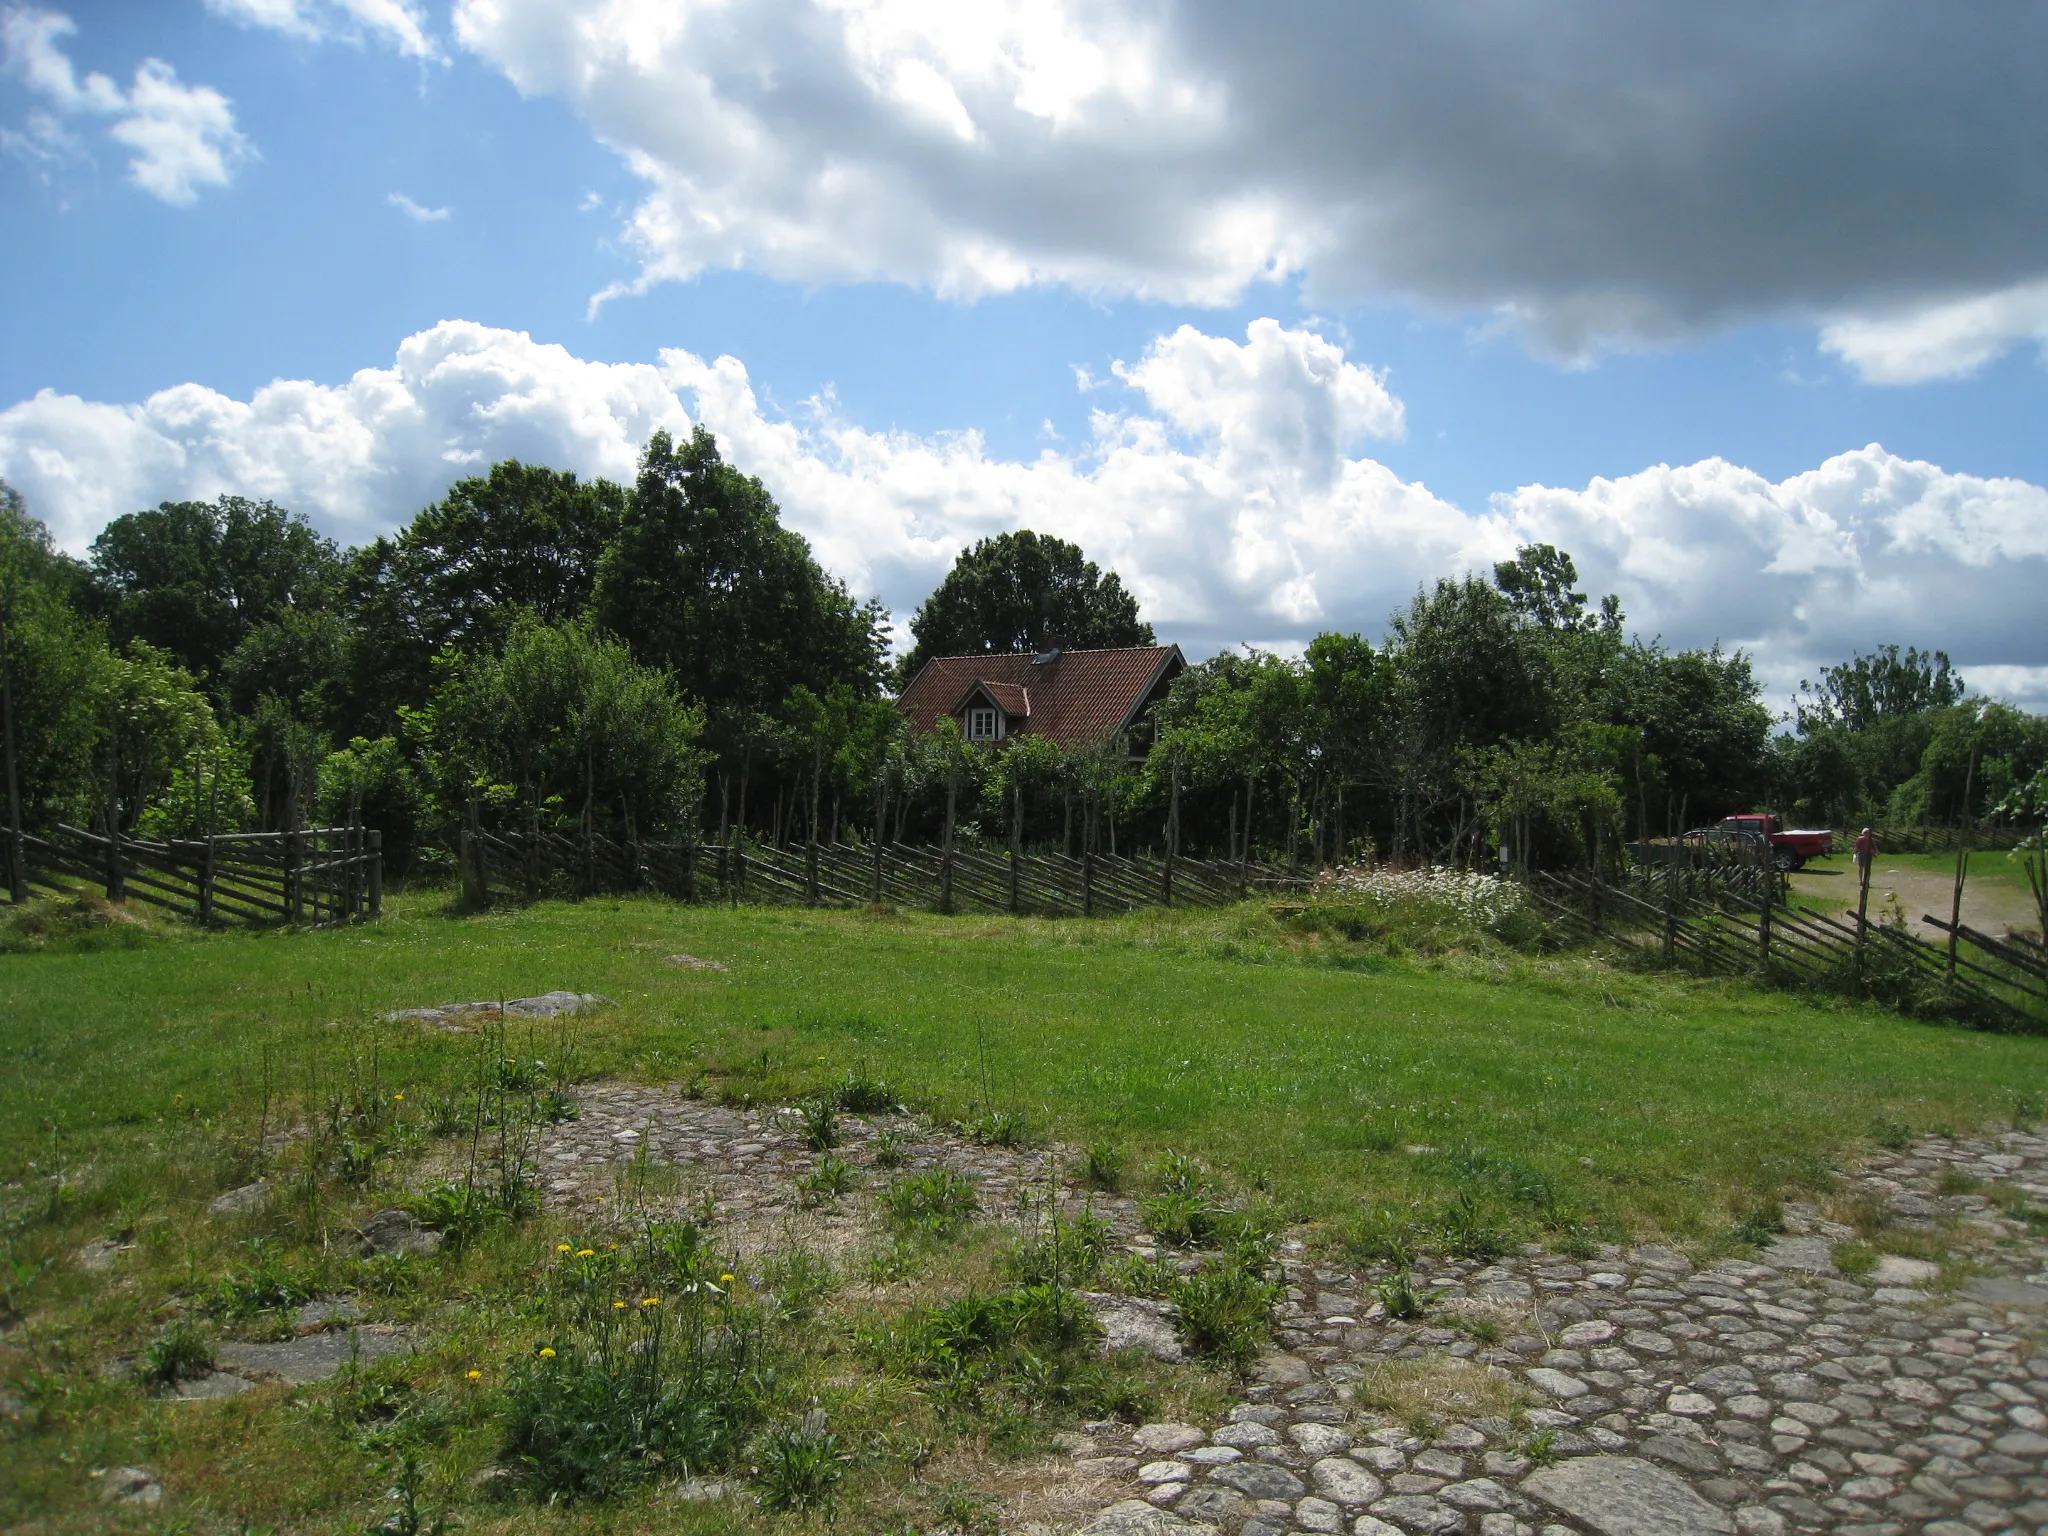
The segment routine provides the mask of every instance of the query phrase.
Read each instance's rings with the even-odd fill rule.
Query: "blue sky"
[[[648,425],[706,420],[850,582],[907,612],[965,540],[1021,521],[1066,534],[1126,572],[1162,629],[1201,649],[1235,640],[1291,645],[1322,626],[1367,628],[1431,572],[1483,564],[1525,537],[1554,536],[1650,630],[1749,646],[1775,680],[1883,640],[1945,645],[2015,698],[2048,700],[2047,547],[2042,188],[2029,170],[2041,104],[1985,64],[2039,39],[1983,31],[1930,38],[1903,8],[1823,5],[1862,41],[1775,36],[1767,8],[1734,7],[1693,68],[1575,3],[1488,33],[1388,14],[1397,38],[1312,7],[1253,48],[1220,51],[1200,6],[990,7],[974,26],[916,0],[675,6],[657,27],[604,0],[165,0],[0,8],[9,53],[0,81],[0,303],[0,470],[74,548],[130,503],[238,488],[300,506],[345,540],[391,526],[456,475],[506,449],[619,475]],[[1418,67],[1380,82],[1318,85],[1315,60],[1400,47]],[[1952,146],[1876,114],[1837,68],[1880,97],[1905,80]],[[1591,102],[1547,150],[1506,106]],[[465,380],[455,401],[399,357],[420,336]],[[410,415],[345,393],[361,369],[408,393]],[[1659,94],[1691,103],[1680,127],[1629,104]],[[1895,221],[1863,222],[1882,197],[1900,201]],[[276,379],[314,387],[263,406]]]

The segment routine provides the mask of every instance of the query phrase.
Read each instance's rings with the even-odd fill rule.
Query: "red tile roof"
[[[923,732],[965,705],[968,694],[981,684],[1012,719],[1012,732],[1047,736],[1065,752],[1093,747],[1127,724],[1147,700],[1185,667],[1177,646],[1150,646],[1102,650],[1067,650],[1048,661],[1039,661],[1032,652],[1000,653],[935,658],[922,668],[898,701],[916,730]]]

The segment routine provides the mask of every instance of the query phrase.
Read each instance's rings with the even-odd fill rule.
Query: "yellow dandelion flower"
[[[660,1306],[660,1298],[656,1297],[649,1297],[642,1300],[641,1305],[644,1308]]]
[[[544,1347],[538,1351],[540,1358],[549,1359],[556,1357],[556,1351],[551,1347]]]
[[[568,1243],[557,1244],[556,1252],[565,1254],[571,1252],[571,1247]]]
[[[720,1278],[721,1282],[729,1284],[734,1282],[736,1278],[734,1274],[727,1272],[721,1274]]]
[[[404,1093],[398,1093],[393,1095],[394,1102],[403,1102],[405,1098]]]
[[[628,1304],[623,1300],[618,1300],[614,1302],[614,1310],[625,1310]]]
[[[474,1381],[481,1381],[483,1373],[479,1370],[473,1369],[467,1372],[467,1379]]]
[[[595,1250],[590,1248],[585,1248],[578,1251],[575,1256],[579,1258],[583,1258],[595,1256]]]

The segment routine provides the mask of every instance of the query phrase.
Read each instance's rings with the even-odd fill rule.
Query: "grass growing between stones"
[[[1012,1518],[1050,1486],[1032,1470],[1058,1424],[1097,1414],[1214,1415],[1223,1372],[1095,1362],[1060,1286],[1079,1277],[1062,1256],[1048,1296],[1043,1257],[1010,1255],[964,1188],[876,1160],[886,1220],[872,1257],[833,1269],[802,1253],[755,1256],[727,1271],[716,1233],[579,1232],[534,1209],[521,1140],[593,1078],[652,1080],[735,1103],[810,1104],[816,1141],[834,1140],[833,1116],[912,1104],[988,1146],[1052,1137],[1077,1148],[1074,1181],[1129,1189],[1188,1240],[1228,1246],[1275,1225],[1309,1220],[1356,1243],[1484,1257],[1534,1237],[1557,1249],[1624,1234],[1711,1248],[1883,1125],[1905,1134],[1976,1127],[2048,1092],[2048,1042],[1954,1032],[1721,983],[1616,972],[1590,956],[1533,957],[1493,948],[1420,959],[1282,929],[1264,910],[1154,913],[1090,923],[585,902],[460,918],[417,896],[372,929],[252,936],[82,922],[0,960],[0,1325],[0,1523],[39,1520],[51,1531],[106,1528],[82,1468],[148,1463],[199,1528],[375,1529],[390,1515],[424,1528],[450,1504],[470,1531],[935,1527],[979,1495],[1004,1493]],[[352,1294],[374,1323],[419,1328],[424,1348],[309,1387],[272,1383],[220,1403],[181,1404],[108,1367],[121,1356],[182,1381],[224,1340],[283,1337],[306,1297]],[[376,1020],[386,1009],[531,995],[559,988],[609,994],[617,1008],[482,1037]],[[358,1258],[347,1226],[402,1196],[428,1203],[451,1238],[439,1253]],[[1187,1292],[1226,1358],[1242,1358],[1257,1257]],[[1392,1368],[1376,1391],[1397,1415],[1473,1415],[1484,1383]],[[619,1165],[617,1205],[687,1198],[674,1171],[642,1158]],[[767,1504],[679,1503],[667,1490],[685,1471],[753,1489]],[[262,1172],[275,1192],[263,1212],[209,1220],[205,1203]],[[1128,1288],[1173,1295],[1171,1271],[1130,1263]],[[607,1253],[618,1267],[578,1292],[563,1276]],[[672,966],[677,951],[721,961],[724,972]],[[115,1255],[104,1270],[79,1262],[89,1243]]]

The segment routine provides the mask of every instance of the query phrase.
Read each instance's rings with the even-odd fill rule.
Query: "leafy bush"
[[[827,1429],[823,1414],[815,1409],[798,1424],[780,1427],[763,1435],[756,1446],[756,1479],[763,1501],[772,1508],[794,1510],[810,1509],[826,1501],[843,1474],[840,1440]]]
[[[949,1236],[964,1226],[980,1208],[973,1181],[953,1169],[937,1169],[899,1179],[884,1191],[883,1201],[892,1219],[899,1224],[930,1236]]]
[[[1210,1187],[1206,1171],[1196,1160],[1169,1148],[1160,1158],[1154,1169],[1156,1182],[1163,1193],[1198,1196],[1206,1193]]]
[[[889,1130],[878,1134],[873,1143],[873,1157],[877,1166],[884,1169],[894,1169],[903,1165],[908,1156],[907,1138],[899,1131]]]
[[[1169,1292],[1181,1330],[1191,1349],[1241,1367],[1251,1359],[1270,1331],[1271,1311],[1279,1295],[1278,1287],[1244,1264],[1226,1261],[1177,1280]]]
[[[466,1182],[445,1182],[433,1186],[405,1203],[407,1209],[423,1226],[440,1231],[451,1248],[461,1249],[506,1215],[488,1187]]]
[[[160,1387],[171,1387],[182,1381],[196,1379],[210,1372],[214,1365],[213,1345],[200,1331],[187,1322],[178,1321],[145,1350],[138,1376],[143,1382]]]
[[[1421,1223],[1414,1212],[1375,1208],[1354,1221],[1346,1232],[1344,1242],[1349,1255],[1358,1262],[1386,1262],[1402,1269],[1412,1266],[1421,1243]]]
[[[1033,1138],[1033,1132],[1027,1118],[1021,1112],[994,1110],[970,1116],[962,1127],[967,1135],[978,1144],[1008,1148],[1017,1148],[1029,1145]]]
[[[1459,1192],[1444,1208],[1439,1224],[1445,1248],[1452,1256],[1473,1262],[1484,1263],[1497,1259],[1509,1252],[1512,1246],[1510,1237],[1494,1220],[1483,1199],[1468,1189]]]
[[[1058,1283],[1070,1286],[1091,1285],[1101,1272],[1111,1233],[1108,1223],[1090,1211],[1076,1217],[1048,1224],[1031,1239],[1018,1245],[1006,1259],[1006,1268],[1015,1280],[1026,1285]]]
[[[313,1296],[313,1288],[308,1279],[292,1269],[274,1243],[258,1238],[244,1245],[249,1257],[217,1281],[207,1300],[208,1310],[218,1317],[246,1317],[263,1311],[301,1304]]]
[[[1090,1145],[1085,1154],[1080,1172],[1083,1179],[1091,1187],[1107,1193],[1116,1193],[1121,1189],[1125,1166],[1125,1155],[1121,1147],[1109,1142],[1097,1142]]]
[[[820,1158],[812,1173],[799,1177],[795,1182],[801,1195],[808,1203],[823,1203],[833,1201],[847,1194],[854,1186],[853,1168],[842,1158],[830,1152]]]
[[[900,1106],[899,1096],[891,1084],[849,1071],[835,1092],[838,1107],[848,1113],[861,1114],[882,1114],[891,1112]]]
[[[1393,1276],[1374,1285],[1374,1294],[1390,1318],[1406,1321],[1422,1316],[1439,1293],[1434,1291],[1417,1291],[1410,1272],[1404,1269]]]
[[[693,1303],[670,1308],[642,1303],[599,1313],[590,1326],[536,1351],[514,1367],[504,1391],[505,1437],[501,1459],[519,1470],[525,1488],[540,1501],[613,1498],[652,1478],[729,1465],[759,1422],[773,1395],[776,1374],[761,1335],[750,1319],[706,1291]]]
[[[802,1104],[803,1132],[806,1145],[816,1151],[827,1151],[839,1145],[841,1137],[837,1120],[838,1104],[834,1098],[821,1095]]]

